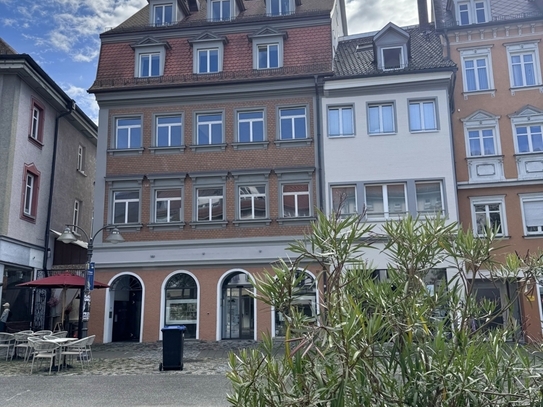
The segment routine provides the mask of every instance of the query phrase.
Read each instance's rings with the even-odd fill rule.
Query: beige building
[[[533,253],[543,248],[543,90],[541,56],[543,52],[543,1],[537,0],[433,0],[434,16],[437,29],[443,34],[445,53],[458,65],[452,117],[458,196],[459,218],[463,225],[478,235],[484,234],[486,225],[496,228],[505,245],[503,252]],[[513,316],[521,321],[525,341],[541,341],[541,296],[534,291],[526,293],[519,279],[519,304],[502,317]],[[496,286],[482,280],[477,282],[480,296],[503,302],[518,287]]]

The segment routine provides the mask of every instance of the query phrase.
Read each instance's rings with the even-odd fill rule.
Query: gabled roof
[[[170,48],[170,47],[169,43],[164,41],[160,41],[152,37],[145,37],[144,39],[136,43],[131,45],[132,48],[140,48],[154,46],[165,46],[166,48]]]
[[[279,31],[271,27],[267,26],[265,26],[253,34],[248,35],[248,39],[252,41],[252,39],[256,38],[273,37],[281,36],[286,39],[289,35],[285,32]]]
[[[334,77],[362,76],[393,75],[436,69],[454,70],[456,66],[452,61],[444,56],[442,43],[438,34],[433,30],[421,30],[418,26],[401,29],[409,35],[410,39],[410,56],[407,67],[402,69],[385,71],[377,69],[374,53],[374,40],[375,36],[370,36],[343,40],[339,42],[334,64]]]
[[[515,117],[526,117],[538,115],[542,115],[543,114],[543,110],[540,109],[531,105],[525,105],[520,109],[513,113],[513,114],[509,115],[510,118]]]
[[[216,41],[220,41],[224,43],[227,43],[228,41],[226,37],[218,36],[211,32],[207,31],[205,31],[196,37],[192,39],[188,40],[188,41],[191,45],[194,43],[209,42]]]
[[[380,38],[384,36],[387,32],[392,31],[396,32],[396,33],[402,37],[405,37],[406,41],[409,39],[409,33],[408,33],[404,30],[398,26],[391,22],[390,22],[378,32],[373,38],[373,42],[378,42]]]
[[[493,121],[500,118],[500,116],[495,115],[482,109],[479,109],[468,116],[464,118],[461,119],[462,122],[475,122],[479,121],[480,122],[489,121],[489,120]]]
[[[13,55],[18,53],[7,43],[0,37],[0,54],[5,54],[5,55],[9,54]]]
[[[491,18],[489,22],[484,24],[493,24],[524,19],[534,19],[543,18],[543,10],[537,1],[527,0],[489,0],[491,11]],[[436,29],[442,29],[458,26],[454,10],[456,0],[432,0],[435,17]]]

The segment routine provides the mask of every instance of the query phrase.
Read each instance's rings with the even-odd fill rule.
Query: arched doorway
[[[318,311],[318,295],[315,277],[308,272],[300,269],[296,271],[296,276],[298,279],[303,272],[303,278],[301,278],[298,285],[295,299],[292,304],[302,313],[307,317],[316,318]],[[284,315],[276,309],[273,313],[274,332],[274,336],[279,337],[285,336],[286,328]]]
[[[165,311],[164,325],[186,325],[185,338],[197,338],[198,326],[198,286],[196,280],[190,275],[184,272],[180,272],[170,277],[166,282],[164,287]]]
[[[142,285],[138,278],[132,275],[122,275],[114,280],[110,287],[110,301],[113,305],[112,342],[126,341],[140,342],[142,301]]]
[[[233,272],[224,279],[221,289],[221,339],[254,339],[255,313],[255,299],[249,294],[253,292],[253,287],[249,279],[249,275],[243,272]]]

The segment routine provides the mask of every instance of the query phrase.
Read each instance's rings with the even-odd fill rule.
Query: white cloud
[[[12,26],[14,26],[17,21],[18,20],[7,18],[0,20],[2,21],[2,25],[7,27]]]
[[[347,0],[346,7],[348,18],[348,28],[349,34],[361,33],[380,30],[390,21],[399,26],[404,26],[417,24],[418,15],[417,12],[417,0],[394,0],[393,4],[388,0]]]
[[[61,86],[66,93],[73,99],[74,99],[79,107],[96,123],[98,123],[98,116],[99,108],[94,95],[89,94],[86,89],[70,84],[62,84]]]

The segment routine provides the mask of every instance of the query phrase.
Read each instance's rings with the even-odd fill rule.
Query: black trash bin
[[[183,370],[183,358],[184,336],[185,326],[179,325],[172,326],[166,326],[162,328],[163,340],[163,361],[159,366],[159,370]]]

